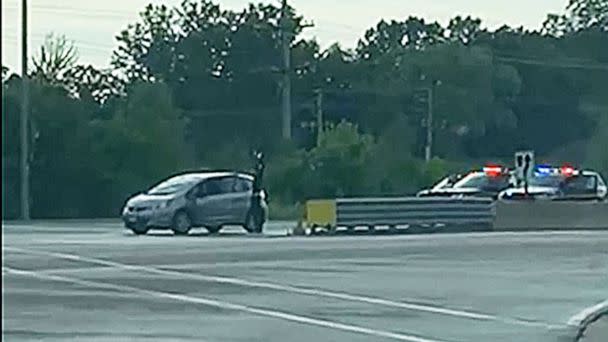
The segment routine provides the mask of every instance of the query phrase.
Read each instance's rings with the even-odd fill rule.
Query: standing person
[[[265,166],[264,161],[264,157],[263,153],[259,152],[255,151],[257,152],[254,152],[255,161],[256,163],[254,173],[255,173],[254,186],[254,193],[259,192],[263,190],[262,184]]]
[[[254,155],[255,161],[253,189],[251,201],[251,211],[254,216],[256,226],[255,233],[262,233],[262,228],[264,217],[264,210],[262,207],[262,196],[264,196],[263,189],[263,179],[265,167],[264,158],[264,154],[255,150]]]

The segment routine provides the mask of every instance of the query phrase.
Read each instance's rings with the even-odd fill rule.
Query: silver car
[[[194,227],[204,227],[211,233],[218,233],[225,225],[241,225],[249,232],[261,233],[268,216],[268,208],[264,190],[257,194],[253,194],[253,187],[254,177],[248,174],[229,172],[202,172],[184,174],[170,178],[160,183],[144,193],[139,194],[129,199],[123,209],[122,218],[126,227],[138,235],[145,234],[151,229],[171,229],[177,235],[185,235]],[[261,206],[254,206],[252,199],[254,195],[259,195]]]

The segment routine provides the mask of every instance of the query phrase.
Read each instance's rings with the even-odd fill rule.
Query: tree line
[[[281,8],[266,4],[252,4],[239,11],[227,10],[210,0],[184,0],[179,6],[147,5],[136,22],[120,31],[108,70],[80,64],[73,44],[60,36],[50,36],[33,60],[27,79],[2,68],[3,158],[3,219],[19,214],[19,128],[22,82],[28,82],[31,89],[31,200],[33,217],[91,217],[116,216],[126,197],[165,177],[184,170],[223,168],[247,169],[251,165],[250,152],[259,148],[268,154],[267,186],[275,206],[282,210],[308,198],[368,194],[408,194],[450,171],[470,168],[488,161],[510,163],[514,150],[534,149],[542,161],[553,162],[566,161],[608,173],[608,155],[603,144],[608,143],[608,0],[571,0],[562,14],[550,14],[539,31],[504,26],[494,30],[484,29],[480,18],[457,16],[446,25],[416,17],[387,21],[383,20],[367,30],[352,50],[335,43],[325,50],[313,39],[301,38],[306,20],[290,7],[288,25],[280,22]],[[288,71],[292,80],[293,139],[285,142],[281,137],[281,78]],[[420,95],[433,87],[433,161],[423,162],[429,97]],[[293,69],[282,70],[280,33],[290,31]],[[323,93],[322,109],[324,121],[321,137],[316,126],[317,93]]]

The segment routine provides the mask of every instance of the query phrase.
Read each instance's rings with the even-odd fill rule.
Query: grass
[[[276,220],[295,221],[301,218],[303,214],[303,207],[300,203],[292,204],[287,204],[275,201],[271,201],[269,204],[269,216],[270,220]]]

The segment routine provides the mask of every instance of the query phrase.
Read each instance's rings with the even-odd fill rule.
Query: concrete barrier
[[[498,202],[496,205],[496,216],[494,224],[494,230],[537,230],[541,229],[552,230],[587,229],[608,229],[608,203],[568,202],[562,202],[539,201],[535,202]]]

